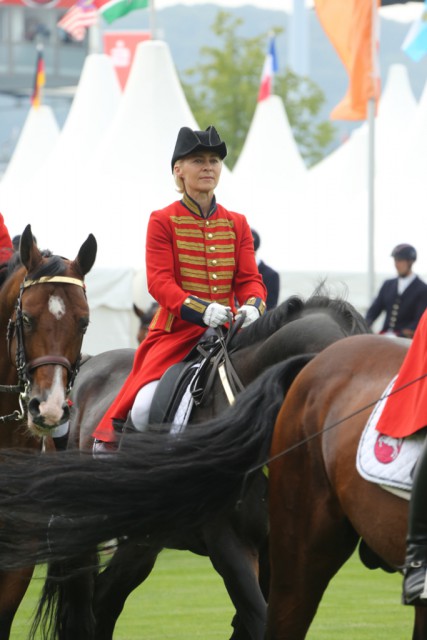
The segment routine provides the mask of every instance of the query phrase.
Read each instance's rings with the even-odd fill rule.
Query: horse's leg
[[[144,581],[152,571],[161,547],[148,545],[137,541],[130,541],[119,546],[117,550],[105,569],[97,576],[95,588],[94,609],[96,621],[96,627],[95,640],[111,640],[117,620],[123,609],[126,600],[130,593]]]
[[[413,633],[412,640],[427,640],[427,607],[422,606],[420,607],[415,607],[415,613],[414,628]]]
[[[8,572],[0,572],[0,638],[3,640],[9,640],[12,623],[17,610],[26,592],[34,570],[34,567],[27,568]]]
[[[358,541],[358,536],[344,515],[330,487],[329,481],[323,472],[322,463],[318,454],[306,445],[275,461],[270,464],[269,504],[270,522],[270,563],[271,571],[267,631],[267,640],[304,640],[328,583],[354,551]],[[286,444],[280,443],[275,450],[285,450]]]
[[[236,609],[237,615],[233,621],[234,631],[231,637],[235,640],[260,640],[264,639],[266,620],[266,604],[258,582],[258,552],[254,544],[240,537],[227,520],[216,524],[210,523],[203,532],[204,538],[209,556],[213,566],[223,579],[229,595]]]
[[[258,551],[259,579],[259,586],[266,602],[268,602],[269,585],[270,577],[269,553],[268,544],[268,537],[264,543],[260,544]],[[251,636],[247,631],[245,626],[237,613],[236,613],[233,619],[232,624],[234,632],[230,640],[236,640],[236,638],[243,640],[250,640]]]

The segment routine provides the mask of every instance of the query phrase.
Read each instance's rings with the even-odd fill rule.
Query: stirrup
[[[109,442],[95,439],[93,443],[92,452],[92,457],[96,459],[101,459],[105,460],[106,458],[111,457],[117,453],[118,447],[117,442]]]

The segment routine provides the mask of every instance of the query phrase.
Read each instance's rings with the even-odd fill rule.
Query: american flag
[[[91,0],[79,0],[62,18],[56,25],[70,34],[72,38],[78,41],[82,41],[84,38],[86,33],[86,29],[96,23],[98,19],[98,11],[93,4]]]

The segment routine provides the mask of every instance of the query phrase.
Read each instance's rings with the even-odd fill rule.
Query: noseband
[[[11,343],[13,336],[16,336],[16,342],[15,363],[19,381],[19,385],[0,385],[0,392],[6,392],[19,393],[19,401],[20,409],[9,415],[0,417],[0,422],[23,419],[25,415],[25,406],[29,399],[29,391],[31,386],[30,375],[36,368],[47,365],[57,365],[65,368],[68,373],[68,382],[66,392],[67,397],[71,390],[80,366],[81,353],[73,366],[66,357],[60,356],[47,355],[38,357],[27,363],[25,352],[23,323],[22,302],[23,292],[29,287],[40,284],[63,283],[76,285],[86,289],[85,284],[82,280],[65,276],[45,276],[35,280],[26,279],[22,282],[15,306],[15,320],[9,319],[7,330],[7,342],[10,362],[12,361],[11,350]]]

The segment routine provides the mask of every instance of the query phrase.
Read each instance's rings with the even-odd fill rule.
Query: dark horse
[[[111,463],[69,454],[59,460],[47,459],[36,469],[24,459],[12,456],[11,463],[0,468],[0,486],[7,487],[0,500],[0,516],[5,525],[0,531],[0,566],[19,566],[24,563],[71,557],[87,547],[125,534],[137,538],[147,534],[169,545],[176,532],[191,532],[196,525],[202,527],[233,504],[239,507],[250,478],[267,460],[270,471],[269,502],[271,576],[266,637],[270,640],[301,640],[305,638],[327,584],[353,552],[360,540],[369,552],[370,566],[382,566],[395,571],[403,564],[407,521],[407,502],[360,477],[356,469],[356,453],[360,437],[372,409],[399,368],[408,347],[404,340],[368,335],[347,338],[332,345],[310,360],[310,356],[297,356],[268,370],[240,395],[232,408],[200,428],[189,428],[178,437],[147,432],[132,438]],[[426,608],[416,608],[413,640],[427,639]],[[52,513],[60,514],[49,527],[49,543],[32,546],[33,537],[42,540]],[[82,500],[72,502],[77,491]]]
[[[237,612],[234,622],[233,640],[260,639],[264,634],[269,572],[268,567],[266,495],[267,482],[264,475],[260,472],[255,474],[248,485],[242,505],[238,512],[231,508],[216,516],[201,527],[197,524],[189,531],[175,533],[168,546],[209,556],[215,569],[220,573]],[[368,328],[361,317],[349,303],[339,299],[332,299],[318,291],[306,302],[295,296],[237,335],[233,343],[232,362],[241,380],[246,385],[271,365],[298,354],[321,350],[329,344],[350,334],[367,332]],[[82,574],[68,583],[47,581],[41,604],[40,617],[44,608],[56,614],[54,625],[58,637],[67,639],[76,633],[77,624],[85,625],[85,629],[79,629],[79,639],[94,637],[98,640],[111,639],[117,619],[130,592],[149,575],[164,544],[162,539],[152,536],[143,540],[133,539],[120,546],[108,566],[96,579],[94,603],[96,630],[88,630],[90,623],[82,614],[81,599]],[[71,445],[90,452],[92,445],[92,431],[118,391],[132,364],[133,350],[117,350],[90,358],[82,367],[74,388]],[[208,403],[194,412],[193,423],[197,424],[223,410],[227,403],[226,397],[218,381]],[[51,564],[49,575],[53,577],[69,572],[71,568]],[[51,606],[54,601],[66,602],[67,606]],[[93,566],[94,559],[88,556],[84,561]],[[51,630],[52,624],[50,618],[46,624]],[[88,574],[88,580],[92,581],[92,574]]]
[[[239,512],[230,509],[201,528],[197,526],[183,535],[176,533],[168,546],[209,556],[214,567],[222,577],[237,613],[233,621],[233,640],[259,640],[264,634],[269,575],[267,542],[268,534],[268,520],[266,510],[267,480],[261,472],[252,479]],[[320,286],[306,302],[294,296],[234,337],[232,362],[243,384],[247,384],[258,376],[270,365],[300,353],[317,352],[345,336],[369,331],[363,319],[346,300],[329,298]],[[79,629],[79,638],[112,639],[115,624],[131,591],[148,577],[163,546],[162,540],[150,537],[121,544],[106,569],[98,575],[95,584],[94,609],[97,629],[89,631],[91,621],[82,615],[81,599],[83,575],[67,583],[48,580],[40,603],[38,620],[43,618],[48,628],[56,627],[59,638],[68,640]],[[132,364],[133,350],[118,350],[94,356],[82,366],[74,390],[70,446],[91,451],[93,430],[118,391]],[[218,380],[207,403],[193,412],[192,421],[195,425],[225,409],[228,400]],[[70,567],[52,565],[48,574],[54,578],[70,571]],[[45,611],[56,613],[55,624],[45,615]],[[93,566],[94,560],[89,554],[85,559],[86,564]],[[51,606],[59,602],[68,606]],[[87,580],[91,582],[92,574],[88,573]]]
[[[27,448],[40,452],[43,438],[47,449],[53,442],[48,438],[54,428],[67,419],[69,411],[68,396],[79,366],[82,339],[89,321],[89,310],[84,289],[84,277],[94,263],[96,252],[96,242],[93,236],[89,236],[73,262],[46,252],[40,252],[33,239],[29,224],[21,236],[20,249],[1,270],[0,307],[0,449]],[[29,566],[16,571],[1,571],[0,576],[0,638],[9,639],[12,622],[32,575],[33,567]]]

